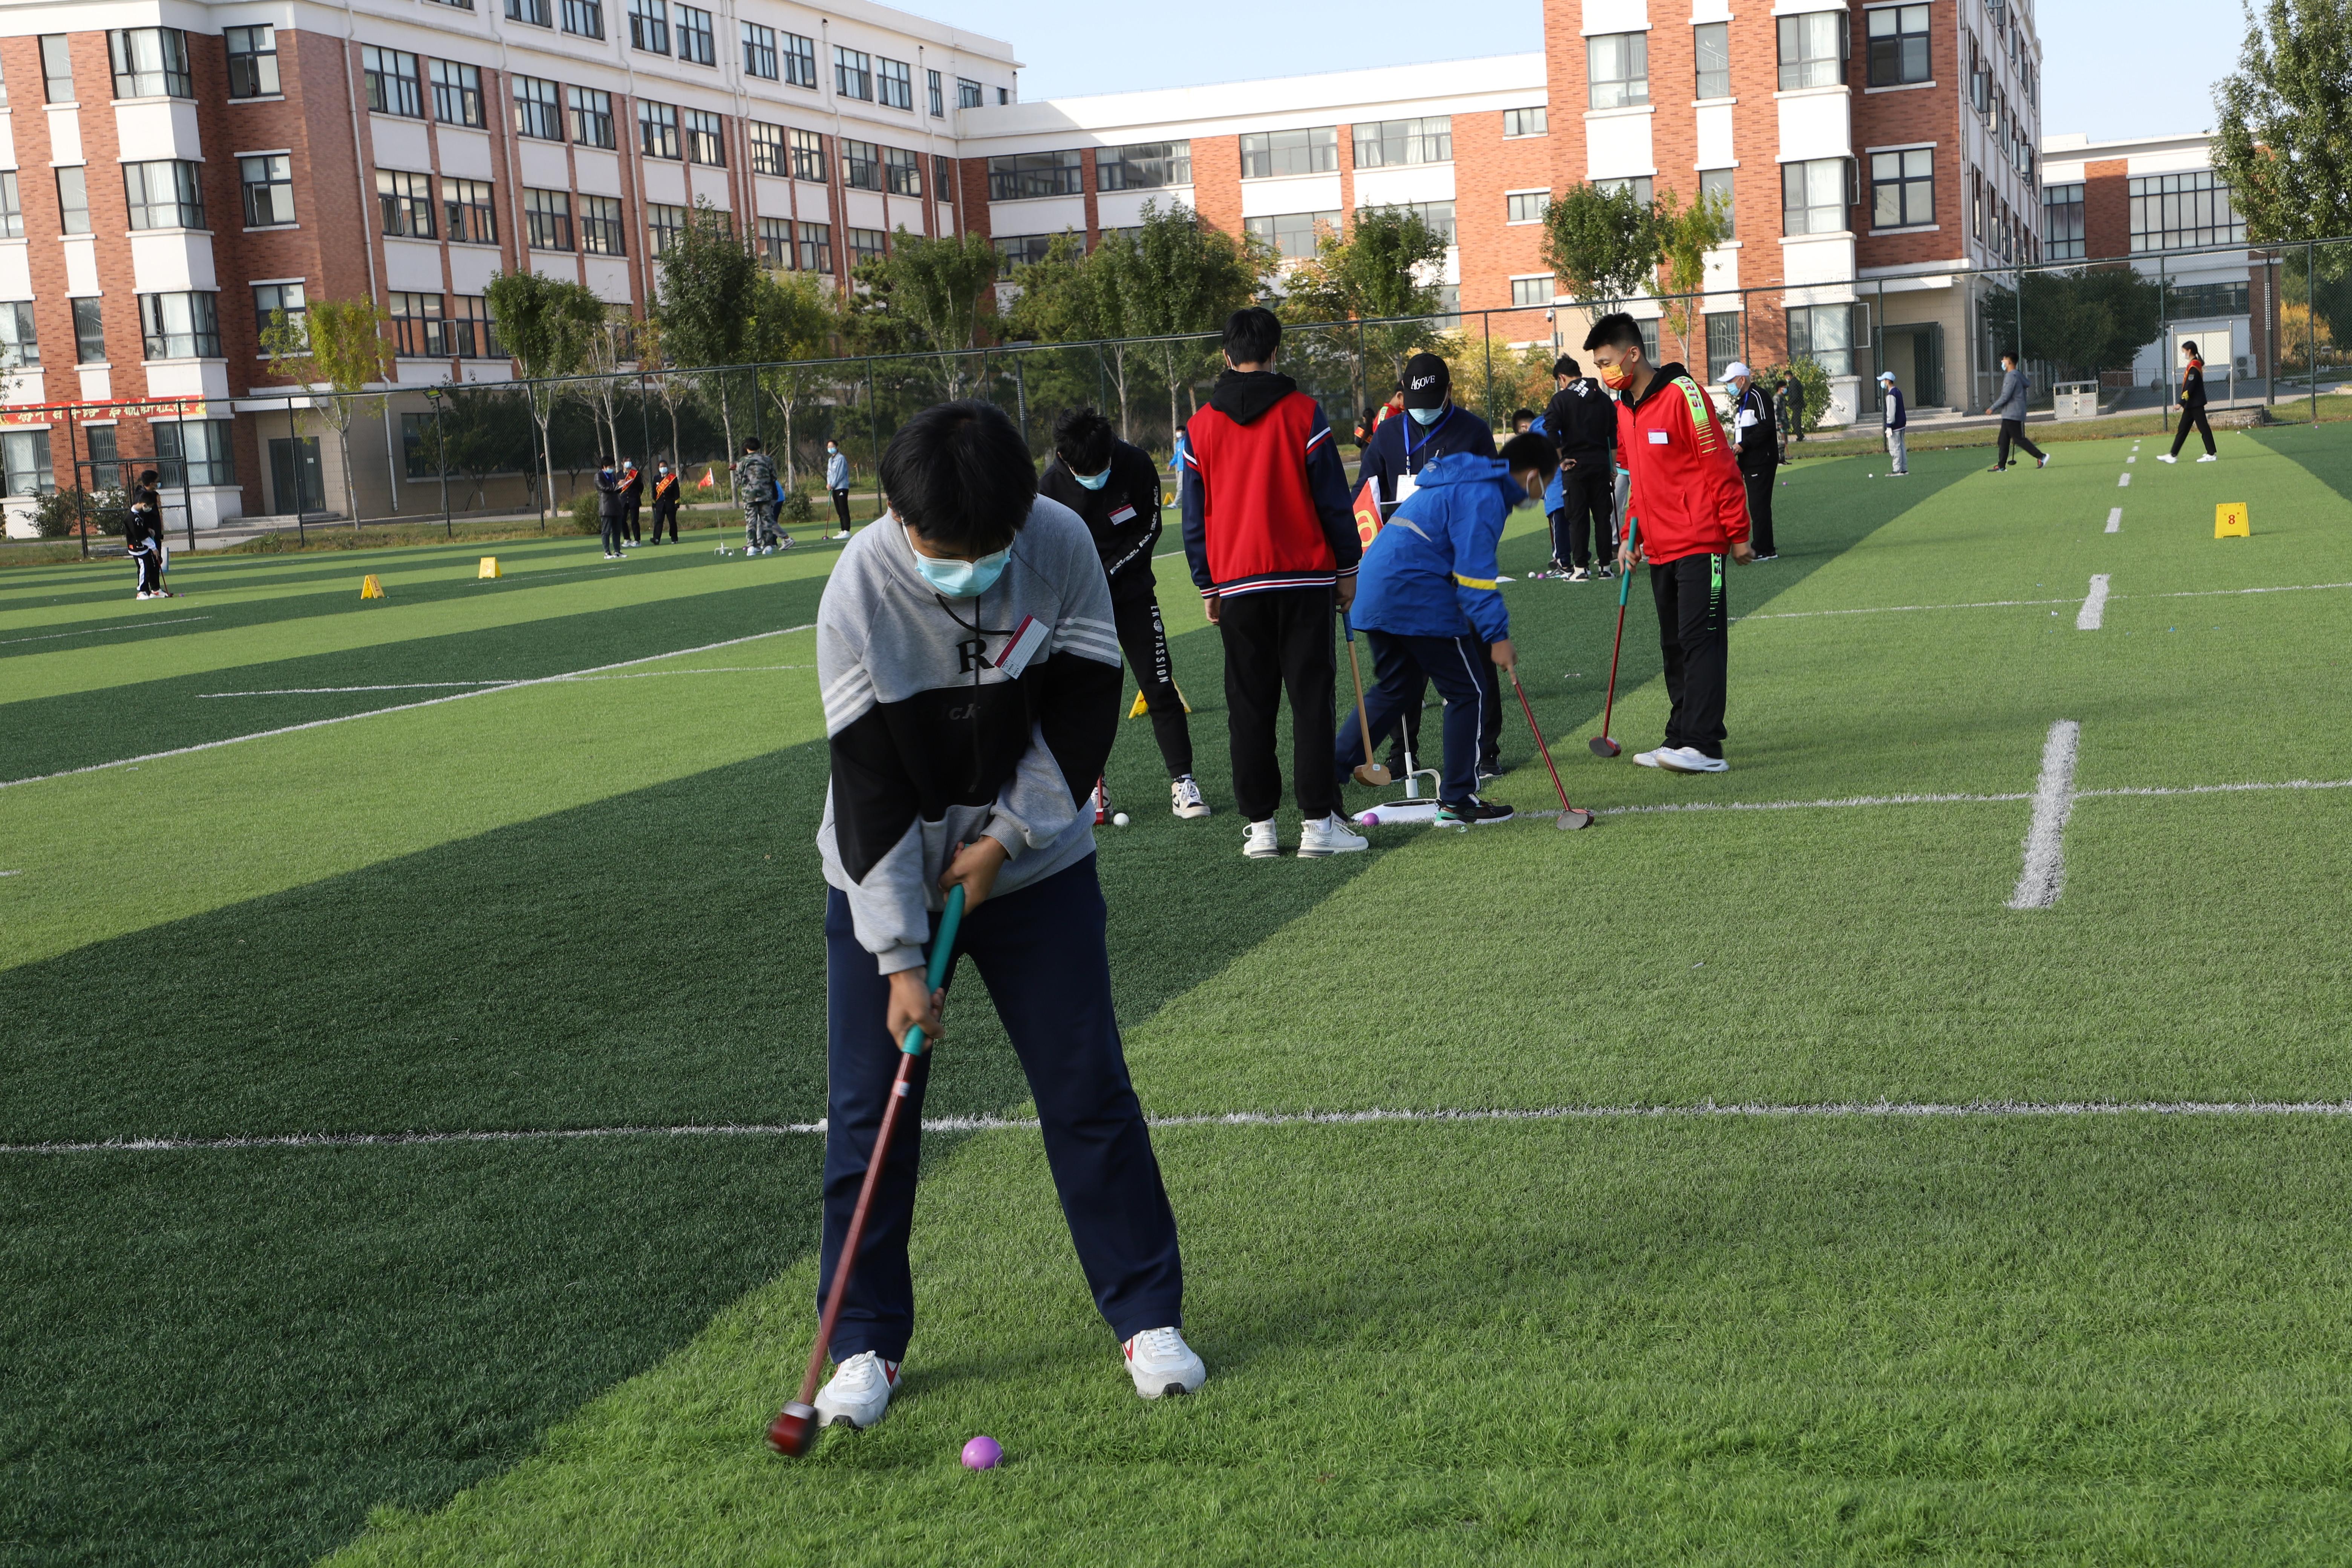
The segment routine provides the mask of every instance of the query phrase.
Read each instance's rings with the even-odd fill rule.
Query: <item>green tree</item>
[[[441,388],[440,417],[425,430],[425,452],[437,468],[464,475],[471,489],[465,509],[487,503],[486,480],[493,474],[512,471],[528,473],[530,468],[530,424],[525,404],[505,387],[458,383]]]
[[[549,428],[564,390],[550,379],[578,374],[587,363],[595,337],[606,328],[608,313],[605,302],[582,284],[551,279],[529,271],[494,274],[484,293],[503,345],[520,367],[525,381],[529,413],[539,433],[548,505],[552,506],[554,463]]]
[[[2248,239],[2264,245],[2352,234],[2352,0],[2267,0],[2259,15],[2249,1],[2239,68],[2214,89],[2221,124],[2214,143],[2214,167],[2231,187],[2235,209],[2245,218]]]
[[[1544,218],[1544,255],[1571,298],[1612,309],[1651,280],[1664,253],[1658,225],[1651,206],[1638,198],[1629,184],[1605,188],[1580,183],[1549,203]]]
[[[1129,303],[1138,297],[1138,247],[1133,237],[1122,232],[1106,233],[1092,252],[1086,251],[1076,237],[1066,233],[1052,239],[1046,256],[1020,272],[1021,292],[1012,304],[1008,323],[1013,337],[1040,342],[1097,342],[1108,368],[1118,405],[1120,436],[1131,439],[1129,395],[1137,329],[1129,320]]]
[[[1677,336],[1688,344],[1695,305],[1704,289],[1706,255],[1727,239],[1730,229],[1729,203],[1721,194],[1696,195],[1685,205],[1670,190],[1659,193],[1652,207],[1653,221],[1668,295],[1664,312]]]
[[[744,308],[766,271],[755,248],[734,231],[730,216],[705,202],[699,202],[683,229],[672,237],[659,258],[656,310],[667,355],[682,367],[733,366],[752,358],[752,313]],[[725,375],[697,377],[697,391],[707,399],[715,399],[730,464],[738,450]]]
[[[394,374],[394,353],[382,332],[386,317],[372,299],[311,301],[303,320],[291,320],[282,309],[275,310],[260,338],[265,355],[277,374],[299,377],[312,394],[310,414],[322,420],[337,437],[348,510],[355,531],[360,528],[360,510],[348,433],[363,390],[372,384],[388,383]]]
[[[814,359],[825,353],[841,328],[834,300],[809,273],[765,271],[754,286],[751,314],[753,353],[763,367],[758,374],[759,387],[776,404],[783,422],[783,484],[788,490],[796,486],[794,418],[797,405],[814,394],[819,384],[817,374],[794,363]]]
[[[978,235],[929,237],[913,236],[901,229],[892,237],[889,251],[877,267],[887,282],[887,308],[939,361],[949,397],[961,397],[972,373],[971,352],[980,344],[982,298],[992,294],[1002,259],[990,238]]]
[[[1292,321],[1380,322],[1361,327],[1356,336],[1364,358],[1359,361],[1351,344],[1345,351],[1357,403],[1363,404],[1370,360],[1377,358],[1397,377],[1411,354],[1435,343],[1438,335],[1432,319],[1442,307],[1442,293],[1433,275],[1447,248],[1445,237],[1410,208],[1391,205],[1362,208],[1349,216],[1343,228],[1318,233],[1316,252],[1286,278],[1283,313]]]
[[[1181,342],[1183,336],[1218,331],[1229,314],[1255,299],[1272,275],[1276,263],[1269,251],[1200,223],[1192,210],[1180,202],[1161,209],[1156,200],[1144,204],[1139,228],[1132,235],[1131,284],[1122,297],[1123,318],[1132,336],[1158,340],[1151,346],[1166,379],[1171,432],[1180,426],[1178,391],[1185,371],[1207,359],[1199,344]]]

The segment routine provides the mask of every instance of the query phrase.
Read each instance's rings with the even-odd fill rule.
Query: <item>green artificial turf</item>
[[[1199,1401],[1140,1405],[1089,1308],[1028,1131],[932,1139],[919,1231],[923,1320],[904,1400],[882,1429],[786,1468],[753,1442],[807,1347],[817,1138],[799,1133],[0,1156],[0,1254],[24,1308],[1,1328],[0,1561],[299,1563],[339,1545],[378,1561],[2325,1561],[2350,1521],[2337,1224],[2351,1171],[2333,1121],[2137,1115],[2095,1120],[1651,1120],[1163,1128],[1157,1138],[1186,1237],[1190,1329],[1215,1373]],[[2072,442],[2048,469],[1985,475],[1980,452],[1804,463],[1778,492],[1781,561],[1734,572],[1729,775],[1683,779],[1592,758],[1617,602],[1612,584],[1527,581],[1549,551],[1528,512],[1502,552],[1527,689],[1591,831],[1374,829],[1369,856],[1255,863],[1234,853],[1219,655],[1178,559],[1159,566],[1212,820],[1174,821],[1147,721],[1124,722],[1108,779],[1134,826],[1101,833],[1116,992],[1139,1090],[1154,1113],[1899,1101],[2345,1100],[2352,979],[2342,953],[2350,790],[2080,799],[2055,909],[2007,910],[2031,805],[2022,799],[1731,812],[1657,808],[2032,790],[2051,722],[2080,722],[2082,790],[2352,779],[2341,728],[2352,591],[2238,592],[2337,582],[2352,432],[2224,434],[2221,465],[2154,465],[2155,442]],[[0,1142],[808,1122],[822,1115],[821,720],[807,632],[654,658],[811,621],[829,552],[744,562],[687,550],[610,567],[562,540],[499,548],[510,577],[477,584],[469,548],[186,562],[175,601],[118,605],[120,566],[40,568],[0,584],[0,779],[149,757],[0,793]],[[931,1089],[934,1115],[1020,1113],[1026,1089],[974,975],[964,975]],[[1614,729],[1632,753],[1664,720],[1654,612],[1635,582]],[[375,714],[446,689],[215,700],[204,692],[545,676],[631,659],[629,671]],[[1500,798],[1548,811],[1552,789],[1507,695]],[[1014,1463],[987,1478],[952,1467],[973,1430],[1004,1438]],[[2249,501],[2254,538],[2212,541],[2214,501]],[[156,759],[152,752],[352,714],[349,721]],[[2074,629],[2092,574],[2112,580],[2104,628]]]

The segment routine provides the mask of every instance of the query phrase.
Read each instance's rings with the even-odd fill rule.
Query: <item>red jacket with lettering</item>
[[[1749,537],[1745,489],[1731,444],[1707,396],[1680,363],[1661,366],[1638,401],[1621,397],[1619,408],[1619,456],[1631,476],[1628,512],[1638,523],[1637,543],[1645,560],[1660,565],[1694,553],[1727,553],[1731,544]]]
[[[1268,372],[1237,373],[1223,373],[1211,399],[1187,424],[1180,503],[1185,550],[1193,580],[1204,597],[1304,587],[1326,587],[1356,573],[1362,552],[1342,464],[1320,407],[1287,377]]]

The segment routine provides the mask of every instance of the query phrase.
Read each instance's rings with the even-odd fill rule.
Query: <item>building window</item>
[[[289,327],[299,334],[307,330],[307,300],[303,283],[295,282],[254,285],[257,337],[268,331],[278,312],[284,311]]]
[[[662,256],[685,230],[690,221],[690,214],[684,205],[653,203],[646,205],[650,240],[650,255]]]
[[[1872,87],[1897,86],[1930,81],[1929,6],[1926,4],[1879,7],[1867,13],[1868,84]]]
[[[601,89],[571,87],[564,89],[572,141],[583,145],[612,149],[616,143],[610,92]]]
[[[1080,155],[1076,151],[1026,153],[992,157],[987,165],[990,200],[1005,201],[1078,194],[1082,188]]]
[[[1727,242],[1737,238],[1734,171],[1730,169],[1701,171],[1699,177],[1699,195],[1701,198],[1718,197],[1724,226],[1722,240]]]
[[[455,358],[506,358],[485,296],[451,296],[451,315],[446,324],[448,348]]]
[[[151,424],[161,485],[167,489],[187,486],[227,486],[236,484],[232,442],[232,420],[193,420],[166,422],[159,419]]]
[[[523,194],[527,244],[533,249],[570,252],[573,247],[569,192],[526,188]]]
[[[215,294],[209,292],[173,292],[139,295],[144,353],[148,360],[218,357],[220,351]]]
[[[929,114],[935,118],[944,118],[945,112],[943,80],[941,73],[936,70],[928,70],[927,75],[927,99]]]
[[[881,259],[886,254],[887,236],[884,230],[850,227],[845,231],[852,268],[863,262]]]
[[[2250,310],[2250,284],[2245,280],[2172,286],[2168,297],[2168,316],[2174,320],[2249,314]]]
[[[493,188],[489,182],[444,176],[442,185],[446,237],[454,243],[493,244],[497,242],[496,211]]]
[[[1843,84],[1848,43],[1847,13],[1825,11],[1778,17],[1779,88],[1783,91]]]
[[[950,202],[955,199],[956,182],[954,175],[954,160],[947,154],[934,153],[933,160],[934,195],[939,201]]]
[[[1637,176],[1632,177],[1600,179],[1592,183],[1601,192],[1612,194],[1621,191],[1629,191],[1639,205],[1648,206],[1654,203],[1654,176]]]
[[[1507,224],[1532,224],[1541,222],[1549,204],[1551,192],[1545,191],[1507,192]]]
[[[1646,33],[1636,33],[1594,36],[1586,39],[1588,66],[1588,107],[1596,110],[1648,104]]]
[[[1696,63],[1696,98],[1704,100],[1732,97],[1728,23],[1717,22],[1699,25],[1694,27]]]
[[[1381,204],[1393,210],[1417,217],[1447,245],[1456,244],[1456,223],[1455,204],[1451,201],[1439,202]]]
[[[790,219],[761,217],[756,225],[756,246],[763,263],[772,268],[790,269],[793,262],[793,225]]]
[[[1358,169],[1451,162],[1453,155],[1450,116],[1436,116],[1412,120],[1392,121],[1360,125],[1354,129],[1354,157]]]
[[[2242,221],[2234,212],[2228,187],[2210,170],[2133,178],[2129,181],[2130,248],[2134,252],[2187,247],[2243,242],[2246,237]]]
[[[566,33],[601,40],[605,35],[601,0],[562,0],[561,12],[562,29]]]
[[[669,33],[667,0],[627,0],[627,15],[631,47],[637,50],[663,54],[669,53]]]
[[[0,238],[23,238],[24,230],[19,182],[16,170],[0,171]]]
[[[679,159],[678,121],[677,107],[639,99],[637,108],[641,153],[648,156],[675,160]]]
[[[878,191],[884,188],[878,150],[875,143],[845,138],[839,142],[845,185],[851,188]]]
[[[1983,186],[1981,172],[1971,166],[1969,177],[1969,235],[1981,243],[1985,236]]]
[[[578,218],[580,250],[590,255],[621,256],[625,254],[624,211],[620,198],[583,195],[578,198]]]
[[[788,133],[793,176],[797,179],[818,184],[828,183],[829,176],[822,133],[793,129]]]
[[[2086,256],[2084,205],[2084,187],[2081,183],[2046,186],[2043,191],[2044,237],[2046,255],[2051,260],[2081,259]]]
[[[967,79],[957,79],[958,109],[978,108],[983,105],[983,89],[980,82]]]
[[[294,224],[295,220],[289,154],[268,154],[239,159],[245,221],[249,229]]]
[[[715,112],[688,109],[681,111],[685,151],[689,161],[709,166],[724,167],[726,163],[722,116]]]
[[[91,233],[91,224],[86,187],[86,169],[80,165],[57,169],[56,181],[58,194],[61,232],[68,235]]]
[[[1872,201],[1872,227],[1889,228],[1931,225],[1936,223],[1932,149],[1913,149],[1896,152],[1876,153],[1871,155]]]
[[[1340,215],[1337,211],[1307,212],[1244,218],[1244,230],[1249,235],[1271,246],[1282,258],[1292,259],[1313,256],[1316,252],[1318,231],[1338,231]]]
[[[229,96],[235,100],[279,94],[280,85],[274,26],[265,25],[227,28],[225,34],[228,68]]]
[[[1504,110],[1503,135],[1507,139],[1548,135],[1548,110],[1544,106]]]
[[[107,359],[102,316],[102,300],[96,298],[76,298],[69,302],[75,336],[77,363],[85,365],[105,363]]]
[[[1791,306],[1787,310],[1788,342],[1790,358],[1811,357],[1831,377],[1853,374],[1855,346],[1866,346],[1866,340],[1854,329],[1863,306],[1849,304]]]
[[[438,294],[392,291],[388,297],[395,353],[406,357],[445,357],[447,352],[442,320],[442,297]]]
[[[429,178],[424,174],[378,169],[376,173],[376,185],[381,208],[383,230],[386,237],[435,237],[436,233]]]
[[[884,58],[879,59],[877,79],[877,101],[884,106],[910,110],[914,108],[911,67],[907,63]]]
[[[1706,313],[1704,319],[1706,350],[1710,374],[1719,375],[1724,368],[1742,359],[1742,317],[1738,311]]]
[[[10,432],[0,436],[0,492],[12,496],[38,496],[56,489],[48,434],[47,430]],[[112,426],[104,426],[105,435],[110,439],[113,435]],[[89,431],[94,438],[97,429]]]
[[[836,92],[841,96],[870,101],[873,97],[871,61],[868,55],[836,46],[835,50],[836,75]]]
[[[41,364],[32,301],[0,302],[0,368],[37,367]]]
[[[830,244],[830,225],[822,223],[801,222],[797,226],[799,240],[801,269],[829,275],[834,272],[833,254]]]
[[[1192,184],[1192,172],[1189,140],[1097,149],[1097,189],[1108,191],[1162,188]]]
[[[881,151],[886,184],[889,194],[919,198],[923,194],[919,155],[911,150],[886,148]]]
[[[683,62],[716,67],[715,26],[712,12],[682,4],[677,10],[677,56]]]
[[[783,127],[751,121],[747,124],[751,169],[755,174],[780,176],[785,174]]]
[[[1545,306],[1552,303],[1555,289],[1553,274],[1511,278],[1511,302],[1514,307]]]
[[[436,58],[428,64],[436,119],[443,123],[480,128],[485,124],[478,67]]]
[[[744,72],[748,75],[772,80],[779,79],[779,68],[775,29],[746,21],[740,24]]]
[[[505,14],[508,18],[543,27],[551,27],[553,24],[550,0],[506,0]]]
[[[782,79],[787,83],[813,89],[818,87],[815,45],[813,39],[787,32],[782,35]]]
[[[1781,163],[1785,236],[1838,233],[1847,227],[1849,161],[1841,157]]]
[[[1272,132],[1244,133],[1240,138],[1242,177],[1246,179],[1332,172],[1337,170],[1337,126],[1328,126]]]
[[[76,102],[68,38],[63,35],[48,35],[39,37],[39,50],[44,75],[45,100],[52,105]]]
[[[1020,269],[1042,261],[1048,253],[1054,236],[1046,235],[997,237],[992,240],[1000,258],[1000,277],[1009,278]]]
[[[190,161],[170,160],[123,165],[131,228],[134,230],[170,228],[204,229],[205,223],[197,164]]]
[[[512,78],[514,129],[519,136],[559,142],[562,140],[562,113],[559,87],[552,81],[519,75]]]
[[[184,31],[170,27],[152,27],[110,31],[109,37],[116,100],[163,96],[185,98],[194,97]]]
[[[417,58],[415,54],[364,46],[362,54],[366,101],[373,111],[411,118],[422,118],[423,100]]]

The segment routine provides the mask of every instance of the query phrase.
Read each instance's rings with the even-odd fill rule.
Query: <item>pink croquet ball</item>
[[[992,1437],[984,1435],[973,1437],[962,1447],[960,1462],[966,1468],[974,1470],[986,1470],[997,1467],[1003,1459],[1003,1452],[998,1442]]]

